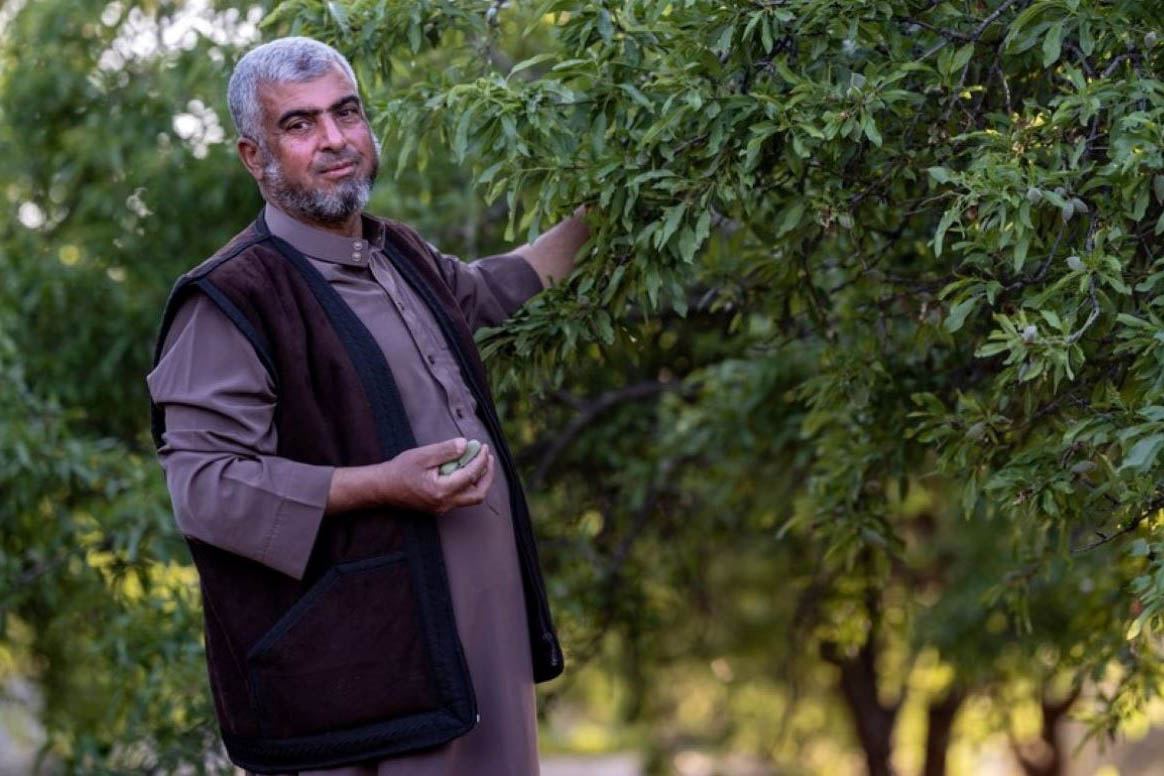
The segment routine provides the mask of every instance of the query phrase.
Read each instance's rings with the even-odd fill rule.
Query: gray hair
[[[357,83],[353,69],[347,59],[338,51],[325,43],[307,37],[283,37],[253,48],[235,66],[228,84],[228,104],[236,129],[241,136],[259,142],[263,141],[262,108],[259,98],[259,87],[265,83],[300,83],[324,76],[333,68],[338,68],[349,77],[354,87]]]

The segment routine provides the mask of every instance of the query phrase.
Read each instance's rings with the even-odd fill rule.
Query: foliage
[[[628,398],[643,380],[667,384],[648,421],[640,405],[617,419],[582,401],[586,430],[577,434],[557,504],[592,504],[613,536],[612,577],[625,586],[628,553],[650,558],[651,582],[674,583],[684,572],[642,549],[646,522],[671,549],[702,541],[718,548],[716,529],[762,537],[771,532],[771,492],[805,506],[779,515],[785,538],[801,534],[819,553],[816,574],[837,581],[857,575],[876,591],[919,564],[908,545],[922,541],[901,507],[912,490],[942,494],[939,523],[958,560],[986,559],[963,572],[942,563],[935,625],[902,628],[920,642],[940,646],[974,687],[998,673],[956,623],[963,620],[984,646],[983,615],[1000,603],[1018,634],[1041,633],[1075,658],[1058,662],[1078,683],[1117,660],[1127,673],[1096,722],[1113,728],[1124,692],[1141,699],[1156,686],[1153,631],[1161,626],[1158,455],[1160,447],[1156,237],[1164,225],[1160,148],[1162,110],[1156,3],[1047,0],[930,4],[921,11],[904,2],[551,2],[508,10],[492,2],[333,3],[287,0],[273,17],[378,65],[373,101],[399,169],[450,153],[470,166],[485,201],[506,204],[508,235],[531,237],[580,202],[590,203],[593,239],[580,270],[482,343],[499,365],[502,385],[513,393]],[[1049,615],[1046,595],[1065,596],[1060,618],[1037,624],[1033,604]],[[532,435],[548,439],[563,427],[548,418]],[[516,36],[522,51],[510,58],[502,45]],[[1091,595],[1063,593],[1081,583]]]
[[[581,679],[597,669],[623,689],[613,720],[635,722],[652,745],[655,768],[683,747],[723,747],[808,773],[819,741],[844,750],[836,722],[846,710],[870,771],[889,760],[872,722],[894,726],[904,703],[921,702],[935,731],[942,712],[972,695],[997,700],[996,730],[1016,696],[1053,705],[1082,688],[1094,729],[1113,731],[1156,694],[1164,582],[1158,482],[1164,435],[1156,245],[1164,223],[1160,3],[1125,0],[988,0],[984,2],[619,0],[508,4],[487,0],[286,0],[267,17],[266,34],[316,34],[353,59],[387,152],[377,207],[414,224],[443,249],[478,255],[530,238],[586,202],[593,236],[577,272],[481,339],[537,508],[550,583],[575,671],[545,697],[548,719],[594,690]],[[230,236],[259,202],[214,126],[234,46],[203,31],[185,48],[99,65],[132,18],[172,18],[180,5],[41,1],[19,10],[1,42],[0,143],[24,152],[0,154],[10,213],[41,211],[40,226],[6,224],[0,238],[3,391],[19,397],[0,414],[5,508],[3,616],[30,625],[37,642],[18,642],[6,627],[0,646],[25,653],[46,688],[53,749],[80,769],[196,761],[209,725],[191,592],[146,440],[143,385],[155,317],[172,277]],[[115,712],[101,724],[75,701],[113,696]],[[875,692],[864,707],[845,693],[863,681]]]
[[[0,36],[0,173],[8,215],[0,229],[0,490],[4,528],[0,549],[0,666],[34,676],[44,697],[45,756],[81,772],[171,771],[180,763],[214,763],[210,699],[206,692],[196,580],[174,522],[147,430],[145,382],[159,310],[172,279],[198,256],[207,255],[235,228],[236,213],[256,210],[260,201],[227,151],[203,101],[219,103],[225,49],[204,36],[149,53],[180,10],[90,2],[33,2],[16,9]]]

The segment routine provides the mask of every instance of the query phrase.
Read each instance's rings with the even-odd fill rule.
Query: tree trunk
[[[952,726],[957,713],[965,697],[964,691],[952,687],[943,699],[931,704],[928,709],[928,721],[923,776],[946,776],[946,756],[951,737]]]
[[[876,649],[873,645],[873,634],[853,658],[842,655],[836,645],[831,643],[822,644],[821,651],[824,658],[838,667],[841,673],[839,688],[854,722],[858,738],[864,752],[869,776],[894,776],[890,761],[892,751],[891,740],[893,727],[898,709],[898,704],[886,706],[881,703],[877,695]]]
[[[1040,738],[1030,744],[1023,745],[1012,741],[1013,749],[1025,776],[1061,776],[1063,764],[1061,745],[1058,734],[1058,724],[1079,697],[1082,688],[1075,688],[1065,699],[1057,703],[1053,703],[1044,697],[1042,704],[1042,729]]]

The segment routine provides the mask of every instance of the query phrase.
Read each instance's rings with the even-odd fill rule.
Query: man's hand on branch
[[[473,505],[483,502],[495,475],[495,459],[486,444],[466,466],[447,475],[438,474],[441,465],[462,455],[468,442],[463,438],[456,438],[404,451],[391,460],[369,466],[337,468],[333,476],[326,512],[330,514],[355,509],[379,506],[394,506],[439,515],[458,507]]]

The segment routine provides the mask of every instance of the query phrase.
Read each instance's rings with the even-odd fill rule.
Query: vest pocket
[[[276,737],[300,736],[335,731],[435,709],[439,704],[424,646],[418,608],[404,553],[395,553],[337,565],[324,574],[247,653],[249,691],[262,735]]]

